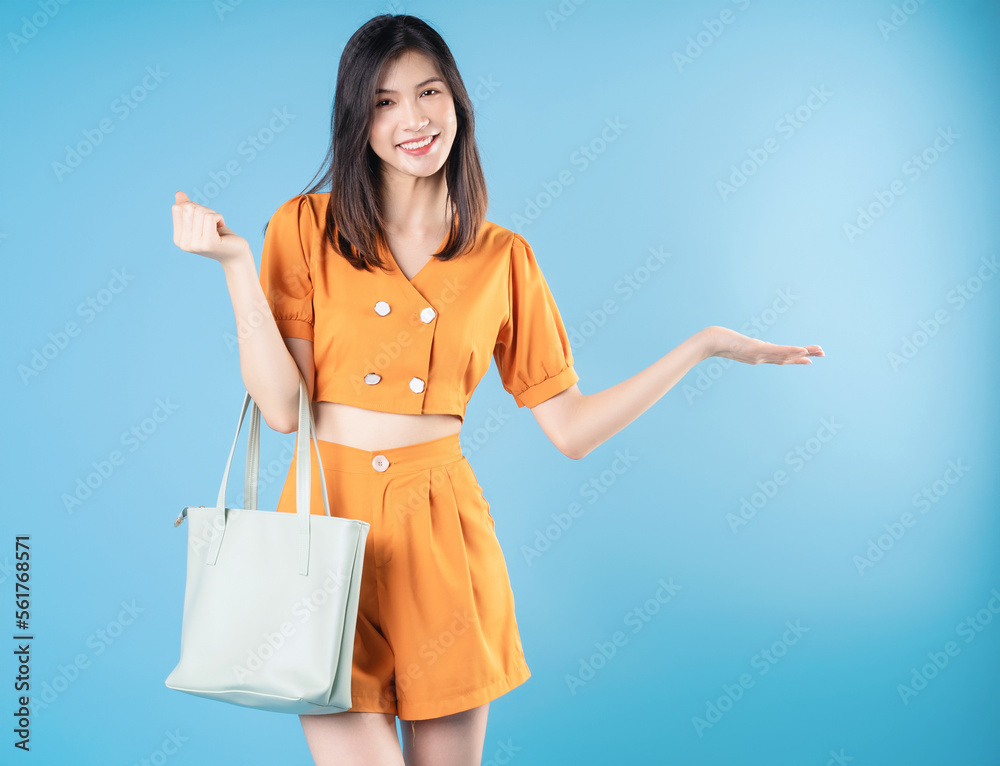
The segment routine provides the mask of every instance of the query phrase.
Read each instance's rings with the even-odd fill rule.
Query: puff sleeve
[[[271,218],[265,231],[260,270],[260,284],[281,336],[314,341],[313,285],[310,275],[309,257],[304,247],[300,231],[301,207],[308,202],[303,194],[281,205]]]
[[[533,407],[573,386],[580,379],[573,367],[572,351],[559,311],[530,246],[521,236],[515,233],[511,247],[508,285],[509,317],[499,331],[493,354],[503,387],[513,396],[518,407]]]

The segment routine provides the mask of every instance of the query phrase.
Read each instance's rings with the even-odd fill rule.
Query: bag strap
[[[260,411],[254,400],[251,404],[247,458],[245,470],[244,493],[243,508],[248,509],[257,509],[259,446],[254,447],[255,452],[251,452],[251,443],[259,445],[260,431]]]
[[[325,516],[331,516],[327,487],[315,427],[315,423],[306,385],[300,374],[300,400],[299,423],[296,437],[297,453],[296,492],[297,512],[304,508],[307,516],[310,512],[311,484],[311,463],[309,455],[309,448],[311,441],[314,446],[320,475],[320,484]],[[259,457],[255,449],[254,458],[254,468],[256,474],[256,467]],[[303,433],[307,434],[304,442],[302,438]],[[308,431],[304,428],[308,421]],[[256,409],[255,401],[252,406]]]
[[[256,402],[251,399],[250,405],[251,419],[251,426],[247,446],[246,477],[253,476],[253,483],[246,482],[244,497],[246,509],[256,509],[258,482],[259,448],[260,426],[259,427],[260,412]],[[324,505],[325,515],[330,516],[328,495],[320,453],[317,445],[316,450],[321,480],[321,488],[324,498]],[[314,419],[311,412],[311,403],[307,400],[310,410],[307,414],[312,439],[317,440]],[[297,460],[306,460],[298,453],[299,437],[303,431],[300,418],[300,427],[297,432],[296,449],[299,456]],[[311,487],[311,480],[310,473],[308,470],[302,485]],[[308,497],[305,501],[308,509],[309,505]],[[300,396],[300,405],[304,398]],[[256,422],[257,428],[252,428]]]
[[[296,507],[300,536],[300,574],[307,575],[309,561],[311,517],[310,503],[311,495],[311,462],[309,454],[309,442],[315,442],[315,448],[320,474],[320,482],[325,514],[330,517],[329,500],[315,426],[308,395],[308,390],[300,371],[299,380],[299,402],[296,461]],[[227,523],[225,495],[236,445],[249,404],[251,406],[251,421],[258,417],[256,430],[252,428],[248,440],[247,465],[254,478],[254,483],[252,499],[256,501],[259,458],[259,409],[247,391],[243,402],[235,437],[230,451],[211,524],[218,532],[210,542],[205,561],[206,565],[216,565]]]

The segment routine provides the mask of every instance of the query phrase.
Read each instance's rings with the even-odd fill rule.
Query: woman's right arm
[[[308,401],[313,400],[312,342],[297,338],[282,339],[261,287],[252,253],[248,246],[243,254],[223,262],[223,268],[235,315],[241,372],[245,387],[257,404],[265,421],[272,429],[284,433],[295,431],[298,426],[299,386],[300,367],[307,362],[309,370],[300,370],[308,388]],[[301,349],[298,363],[291,353],[293,344]]]
[[[235,314],[241,373],[246,389],[257,404],[265,421],[272,429],[284,433],[295,431],[298,425],[299,381],[300,374],[305,380],[311,402],[313,381],[312,341],[294,338],[285,340],[281,336],[260,284],[253,256],[248,243],[225,226],[221,214],[190,201],[183,192],[176,192],[172,210],[175,244],[183,250],[214,259],[222,265]]]

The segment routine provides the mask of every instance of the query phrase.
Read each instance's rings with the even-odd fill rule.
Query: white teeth
[[[425,139],[419,142],[400,144],[401,148],[409,150],[413,150],[428,145],[434,138],[434,136],[430,136]]]

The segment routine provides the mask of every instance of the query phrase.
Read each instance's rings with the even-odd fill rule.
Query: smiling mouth
[[[409,151],[424,148],[434,143],[436,140],[439,134],[434,134],[433,136],[427,137],[418,141],[402,143],[398,145],[398,147]]]

